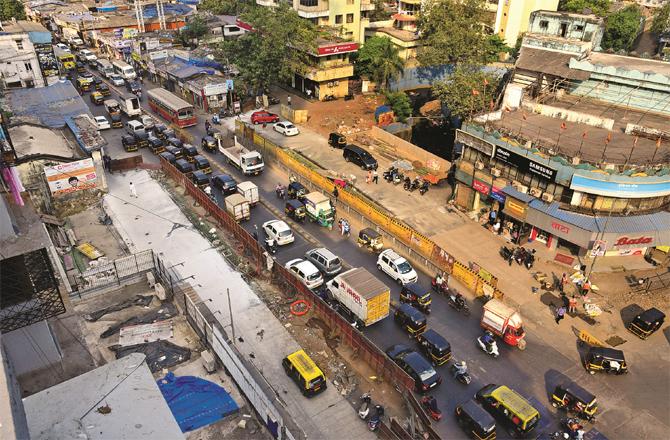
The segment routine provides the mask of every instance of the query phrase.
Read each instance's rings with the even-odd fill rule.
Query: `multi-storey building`
[[[25,21],[13,21],[0,24],[0,73],[4,88],[41,87],[45,86],[45,82],[40,61],[43,61],[46,76],[53,74],[52,69],[57,73],[57,68],[51,46],[51,35],[41,24]],[[52,62],[49,64],[49,56]]]
[[[509,47],[515,47],[518,37],[528,30],[529,18],[532,12],[540,10],[553,11],[557,11],[559,0],[498,0],[497,2],[489,0],[487,4],[489,11],[495,10],[495,22],[493,26],[493,32],[501,37]]]

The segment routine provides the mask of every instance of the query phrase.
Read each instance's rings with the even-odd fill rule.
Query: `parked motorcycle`
[[[464,384],[467,385],[471,382],[471,377],[467,370],[467,365],[465,361],[460,361],[462,362],[451,364],[451,372],[455,379]]]
[[[442,413],[437,404],[437,400],[432,396],[424,396],[420,401],[422,406],[427,413],[433,420],[438,421],[442,419]]]
[[[483,336],[478,337],[477,340],[478,345],[484,352],[493,357],[496,358],[499,356],[499,353],[496,341],[495,340],[490,332],[486,332]]]
[[[265,245],[266,249],[271,255],[275,255],[277,251],[277,245],[274,239],[270,238],[266,238],[265,241]]]
[[[324,101],[333,101],[337,99],[333,94],[328,94],[324,96]]]
[[[419,193],[423,196],[429,189],[429,183],[426,181],[424,181],[419,189]]]
[[[514,253],[514,249],[506,247],[507,246],[502,246],[500,249],[499,253],[502,258],[506,261],[509,261],[512,257]]]
[[[583,439],[584,432],[584,428],[581,422],[578,418],[569,418],[562,420],[562,424],[567,431],[568,437],[574,439],[579,440]]]
[[[389,169],[383,172],[383,177],[386,181],[391,182],[392,182],[398,170],[393,166],[392,165]]]
[[[412,181],[410,177],[408,176],[404,178],[403,190],[409,191],[411,187],[412,183]]]
[[[534,249],[529,252],[527,252],[525,257],[524,259],[524,263],[525,267],[529,270],[533,267],[535,259],[535,254],[536,250]]]
[[[462,294],[454,290],[449,290],[448,295],[448,302],[451,307],[458,311],[463,313],[466,317],[470,315],[470,310]]]
[[[421,186],[421,181],[418,177],[413,180],[409,189],[410,192],[412,192],[417,189]]]
[[[368,427],[370,431],[377,431],[380,425],[382,420],[382,416],[384,415],[384,407],[379,404],[375,406],[375,413],[371,417],[368,422]]]
[[[361,396],[361,400],[362,402],[360,408],[359,406],[358,415],[362,420],[367,420],[369,416],[371,405],[371,398],[369,394],[370,393],[366,393]]]
[[[401,184],[399,183],[403,182],[404,177],[403,174],[398,171],[397,170],[393,177],[393,184],[396,185]]]

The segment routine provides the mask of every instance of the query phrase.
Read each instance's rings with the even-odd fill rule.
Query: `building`
[[[51,45],[51,33],[40,24],[27,21],[13,21],[0,24],[0,72],[4,88],[21,88],[42,87],[46,85],[45,77],[57,76],[58,69]]]
[[[508,46],[515,47],[518,38],[528,29],[529,21],[532,12],[540,10],[551,11],[556,11],[559,3],[559,0],[503,0],[493,1],[489,0],[487,4],[487,9],[492,12],[495,8],[495,21],[493,27],[493,32],[501,37]]]
[[[583,256],[589,253],[595,255],[620,256],[644,254],[649,247],[670,245],[670,170],[667,165],[655,172],[630,174],[610,168],[609,172],[594,167],[574,166],[561,157],[551,157],[487,133],[479,127],[466,125],[456,134],[456,141],[462,149],[462,154],[456,164],[455,176],[456,182],[455,202],[464,209],[477,211],[485,206],[502,213],[506,225],[519,234],[519,245],[531,240],[539,242],[554,250],[561,247],[576,255]]]
[[[398,55],[405,63],[406,67],[410,68],[419,65],[416,59],[417,55],[417,51],[421,44],[416,25],[417,17],[411,14],[398,13],[393,15],[391,20],[376,22],[370,22],[365,31],[365,38],[366,40],[374,36],[377,36],[389,38],[398,49]]]

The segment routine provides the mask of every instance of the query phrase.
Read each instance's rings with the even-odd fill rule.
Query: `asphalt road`
[[[479,326],[481,303],[469,301],[472,313],[470,317],[465,317],[449,307],[445,298],[433,294],[432,312],[428,318],[428,326],[444,336],[451,344],[454,359],[467,361],[473,381],[468,387],[452,379],[447,366],[437,367],[443,378],[442,384],[432,392],[445,416],[435,427],[444,439],[466,438],[451,416],[456,405],[470,399],[479,388],[490,383],[505,384],[521,393],[540,411],[542,418],[536,434],[555,431],[559,421],[548,401],[554,385],[566,379],[578,380],[585,375],[583,368],[532,333],[527,334],[528,348],[522,351],[499,342],[500,357],[494,360],[476,347],[476,339],[482,332]],[[359,248],[355,243],[356,230],[352,230],[351,239],[340,236],[335,227],[332,231],[307,222],[301,225],[309,235],[353,267],[365,267],[391,288],[392,299],[397,301],[400,288],[392,279],[376,269],[376,256]],[[237,181],[251,180],[258,185],[262,203],[252,209],[252,219],[242,225],[251,233],[257,224],[260,232],[262,222],[276,218],[272,211],[283,213],[284,202],[276,198],[273,188],[280,179],[286,184],[286,177],[269,168],[261,175],[249,179],[223,161],[221,154],[202,153],[213,163],[216,173],[223,171],[234,176]],[[363,331],[382,351],[396,343],[415,345],[390,317]],[[634,395],[639,385],[622,377],[590,379],[598,385],[586,387],[598,396],[601,403],[608,397],[613,403],[622,401],[621,393]],[[294,243],[280,247],[276,257],[278,263],[283,264],[292,259],[302,257],[307,250],[315,246],[299,234]],[[126,155],[120,145],[121,129],[111,129],[102,133],[109,142],[108,152],[114,158]],[[621,420],[604,420],[595,426],[605,433],[620,426]],[[95,115],[105,115],[104,107],[90,104],[87,93],[84,98]],[[188,129],[197,139],[204,135],[204,126],[200,125]],[[147,149],[141,149],[146,162],[157,162],[157,158]],[[419,272],[419,282],[426,287],[430,286],[430,276]],[[506,438],[507,434],[499,429],[498,438]],[[118,94],[112,86],[113,98]],[[146,106],[146,97],[141,103]],[[221,194],[216,194],[221,203]],[[290,141],[299,140],[299,136]]]

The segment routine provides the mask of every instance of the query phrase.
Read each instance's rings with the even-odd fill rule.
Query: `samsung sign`
[[[570,188],[574,190],[590,194],[614,197],[627,198],[640,198],[657,197],[670,195],[670,180],[663,182],[623,182],[600,180],[578,175],[573,175]]]
[[[548,166],[532,160],[525,156],[516,153],[499,146],[496,146],[493,158],[498,161],[508,164],[517,168],[521,171],[536,175],[553,182],[556,176],[556,170]]]

